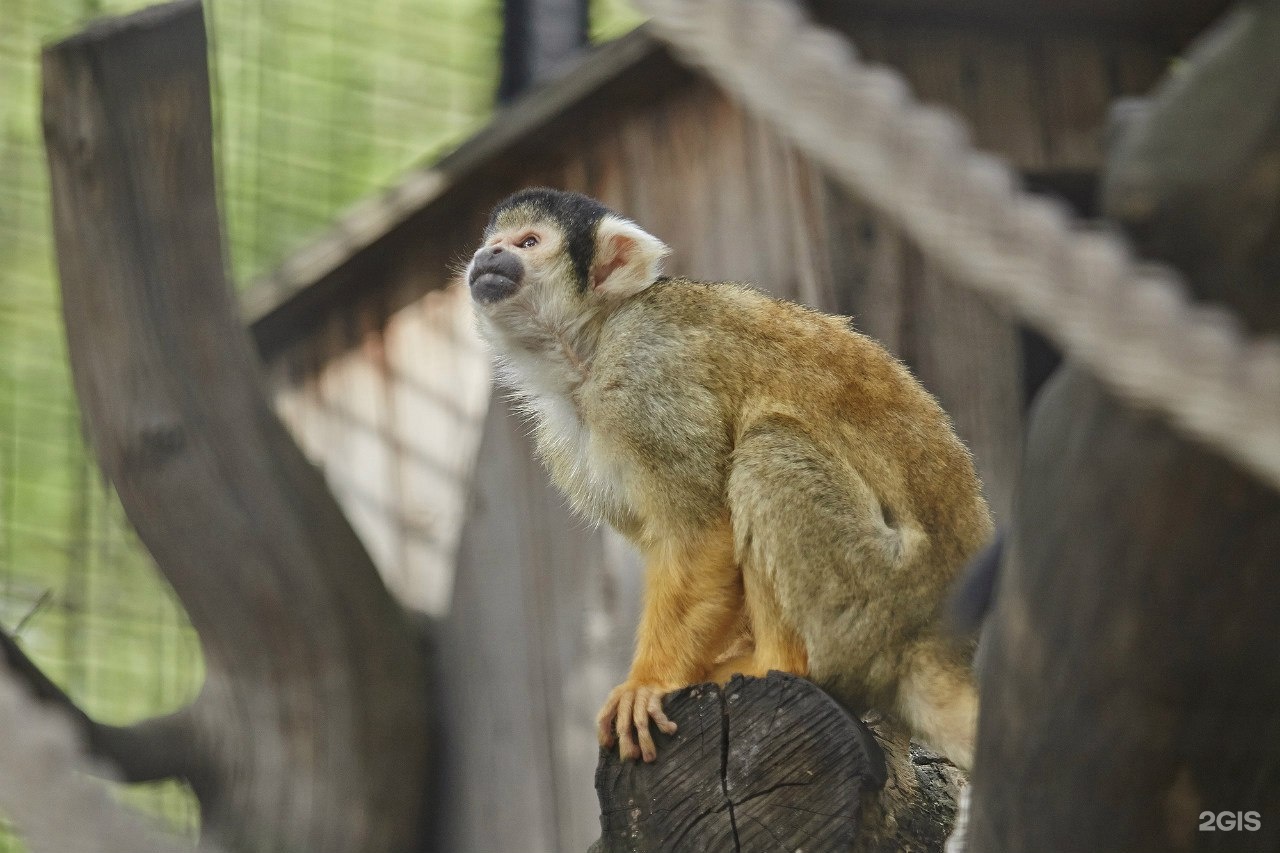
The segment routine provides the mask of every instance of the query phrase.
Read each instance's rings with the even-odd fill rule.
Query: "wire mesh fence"
[[[82,440],[79,410],[71,387],[59,310],[39,112],[39,46],[72,31],[94,16],[126,12],[147,4],[136,0],[0,0],[0,626],[15,632],[34,658],[92,714],[107,722],[125,722],[176,708],[195,694],[202,676],[198,640],[133,534],[110,487],[103,483]],[[280,260],[349,205],[417,162],[438,156],[480,125],[490,114],[498,72],[500,0],[382,0],[364,5],[334,0],[206,0],[213,74],[217,161],[232,275],[242,285]],[[122,797],[192,835],[199,820],[193,800],[181,785],[170,783],[122,790]],[[595,0],[591,33],[598,41],[621,34],[640,21],[624,0]],[[17,853],[24,848],[0,817],[0,853]]]

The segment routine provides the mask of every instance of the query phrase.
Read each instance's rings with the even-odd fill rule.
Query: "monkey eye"
[[[518,243],[520,248],[528,249],[537,245],[539,241],[538,237],[535,235],[528,235]]]

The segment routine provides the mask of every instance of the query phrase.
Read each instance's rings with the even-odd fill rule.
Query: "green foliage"
[[[643,23],[644,17],[626,0],[591,0],[590,11],[590,37],[593,43],[601,43],[621,36]]]

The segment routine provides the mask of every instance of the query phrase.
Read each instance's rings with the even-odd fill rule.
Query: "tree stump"
[[[594,853],[657,853],[661,851],[886,851],[940,851],[953,817],[955,792],[962,775],[944,760],[916,749],[907,752],[904,741],[891,737],[884,726],[873,728],[852,716],[811,681],[774,671],[765,679],[735,676],[723,689],[713,683],[691,686],[666,697],[666,712],[680,726],[674,735],[654,734],[660,756],[654,764],[620,761],[615,750],[602,750],[595,783],[601,806],[602,837],[591,848]]]

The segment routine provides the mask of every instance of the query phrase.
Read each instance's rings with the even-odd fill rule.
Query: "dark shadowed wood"
[[[1227,0],[1129,0],[1123,3],[1112,0],[806,0],[808,5],[824,23],[841,28],[856,38],[867,22],[884,22],[935,25],[942,23],[976,26],[993,31],[1009,29],[1020,32],[1029,32],[1077,29],[1087,33],[1116,32],[1140,35],[1175,50],[1229,6]]]
[[[725,788],[725,699],[718,686],[707,684],[690,687],[670,695],[663,705],[679,727],[674,735],[654,733],[660,759],[652,764],[620,760],[614,750],[602,751],[596,774],[596,788],[600,803],[601,840],[595,849],[602,853],[677,850],[737,850],[736,828]]]
[[[808,681],[776,672],[764,680],[736,677],[724,688],[727,748],[724,772],[725,793],[730,803],[742,851],[775,849],[839,850],[849,845],[856,834],[863,788],[879,788],[886,778],[883,753],[867,729]]]
[[[502,65],[498,89],[498,100],[508,102],[533,85],[552,79],[571,59],[585,48],[588,42],[588,0],[503,0]]]
[[[1050,850],[1060,853],[1163,853],[1167,851],[1272,851],[1280,848],[1280,636],[1280,494],[1105,392],[1092,376],[1070,364],[1046,387],[1030,425],[1017,519],[987,640],[970,849],[990,853]],[[1280,1],[1245,3],[1161,87],[1147,115],[1134,119],[1110,156],[1104,190],[1105,213],[1126,227],[1143,253],[1177,264],[1198,297],[1230,307],[1254,331],[1280,331],[1280,171]],[[1204,813],[1257,811],[1260,828],[1201,830]]]
[[[734,677],[723,690],[714,684],[695,685],[668,696],[664,706],[680,728],[673,736],[655,735],[660,757],[653,765],[619,760],[615,751],[602,751],[595,782],[600,800],[602,837],[594,849],[600,853],[651,853],[655,851],[762,851],[785,850],[839,851],[848,849],[858,832],[860,803],[866,791],[878,788],[885,780],[884,757],[870,732],[811,682],[775,671],[765,679]]]
[[[100,25],[48,49],[44,55],[44,113],[63,304],[74,380],[92,445],[135,527],[184,605],[202,641],[208,680],[188,713],[191,756],[180,772],[189,778],[202,805],[204,830],[229,850],[400,853],[416,846],[425,771],[426,689],[414,634],[321,479],[278,422],[263,392],[259,368],[224,275],[215,195],[205,33],[201,6],[187,0]]]

